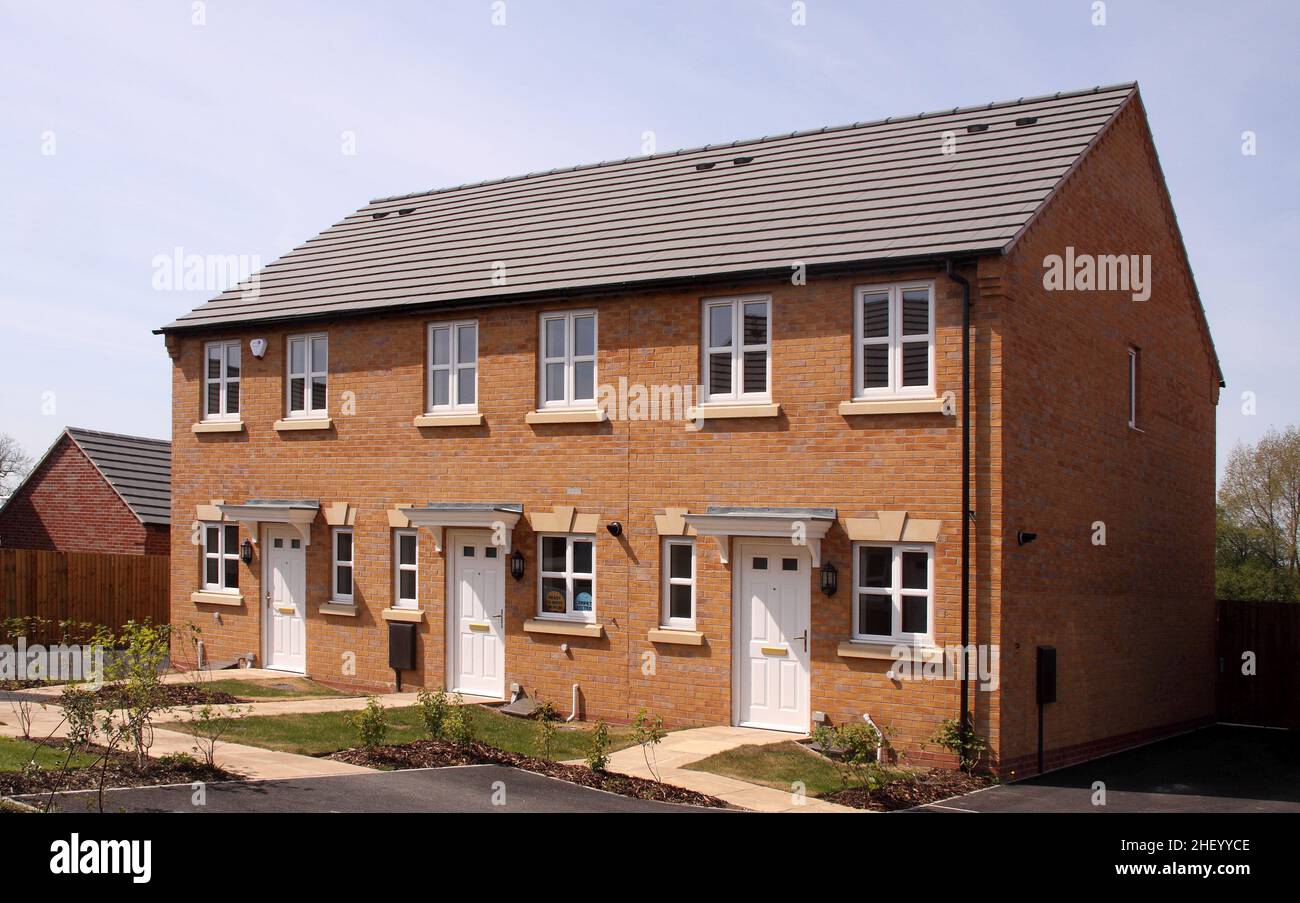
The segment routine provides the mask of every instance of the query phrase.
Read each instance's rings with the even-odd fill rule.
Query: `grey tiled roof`
[[[143,523],[167,525],[170,521],[171,445],[170,441],[122,435],[69,427],[66,432]]]
[[[1000,252],[1010,244],[1135,90],[1130,84],[830,128],[586,166],[373,201],[261,270],[255,293],[233,287],[160,331],[455,304],[508,302],[563,291],[600,290],[729,275],[787,272],[796,261],[814,267],[921,259],[940,255]],[[943,153],[946,133],[956,138],[956,153]],[[504,265],[504,283],[493,284],[496,262]]]

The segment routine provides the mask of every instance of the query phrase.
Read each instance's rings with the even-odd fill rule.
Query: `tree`
[[[32,460],[23,450],[16,439],[7,434],[0,434],[0,498],[6,497],[16,488],[31,467]]]
[[[1238,444],[1229,455],[1219,495],[1216,537],[1216,583],[1220,598],[1295,600],[1300,594],[1300,428],[1292,426],[1282,432],[1270,431],[1255,445]]]

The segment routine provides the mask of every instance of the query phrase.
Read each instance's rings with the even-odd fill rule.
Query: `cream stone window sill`
[[[868,400],[840,402],[839,413],[844,416],[922,413],[943,413],[945,400],[940,398],[894,399],[874,401]]]
[[[335,601],[331,601],[321,605],[319,611],[321,614],[354,617],[358,614],[354,603]]]
[[[239,593],[225,593],[204,591],[192,592],[191,597],[191,603],[230,606],[243,606],[243,595]]]
[[[779,416],[781,409],[780,403],[740,403],[738,404],[703,404],[687,410],[687,419],[694,420],[753,418],[769,418]]]
[[[651,643],[700,646],[704,644],[704,634],[700,631],[671,628],[656,628],[650,630],[648,636]]]
[[[217,421],[200,421],[192,425],[192,432],[196,434],[238,432],[243,431],[244,427],[242,420],[232,421]]]
[[[424,621],[424,614],[422,610],[416,609],[402,609],[389,608],[381,610],[381,616],[383,620],[391,622],[408,623],[419,623]]]
[[[603,625],[596,623],[534,618],[525,621],[523,626],[524,632],[533,633],[598,638],[603,636]]]
[[[524,421],[529,424],[586,423],[604,422],[607,418],[604,410],[594,409],[583,409],[581,410],[538,410],[527,413]]]
[[[912,661],[924,661],[942,655],[943,650],[937,647],[925,646],[915,646],[904,643],[885,643],[875,642],[848,641],[839,643],[836,654],[843,658],[861,658],[866,659],[897,660],[901,657],[895,653],[900,647],[906,650],[903,658]]]
[[[455,413],[422,414],[416,416],[412,422],[415,427],[424,428],[470,426],[482,425],[483,415],[477,412],[461,412]]]
[[[275,421],[273,426],[276,431],[328,430],[332,424],[332,418],[325,418],[288,418]]]

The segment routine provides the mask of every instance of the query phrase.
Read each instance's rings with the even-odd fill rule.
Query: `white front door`
[[[449,620],[449,649],[453,650],[449,666],[449,683],[455,691],[501,699],[504,695],[504,548],[492,545],[489,531],[449,531],[444,547],[449,563],[449,593],[451,616]]]
[[[264,647],[264,665],[269,669],[305,673],[305,596],[305,546],[300,534],[289,527],[266,527],[263,541],[264,569],[263,587],[266,609]]]
[[[809,726],[810,670],[810,559],[806,549],[786,542],[761,542],[736,540],[737,597],[735,722],[739,725],[805,733]]]

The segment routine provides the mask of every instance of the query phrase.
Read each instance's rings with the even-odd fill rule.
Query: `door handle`
[[[493,616],[496,620],[503,622],[504,616],[503,611]]]
[[[802,634],[793,638],[794,641],[802,641],[803,645],[803,649],[806,653],[808,650],[808,632],[806,629]]]

